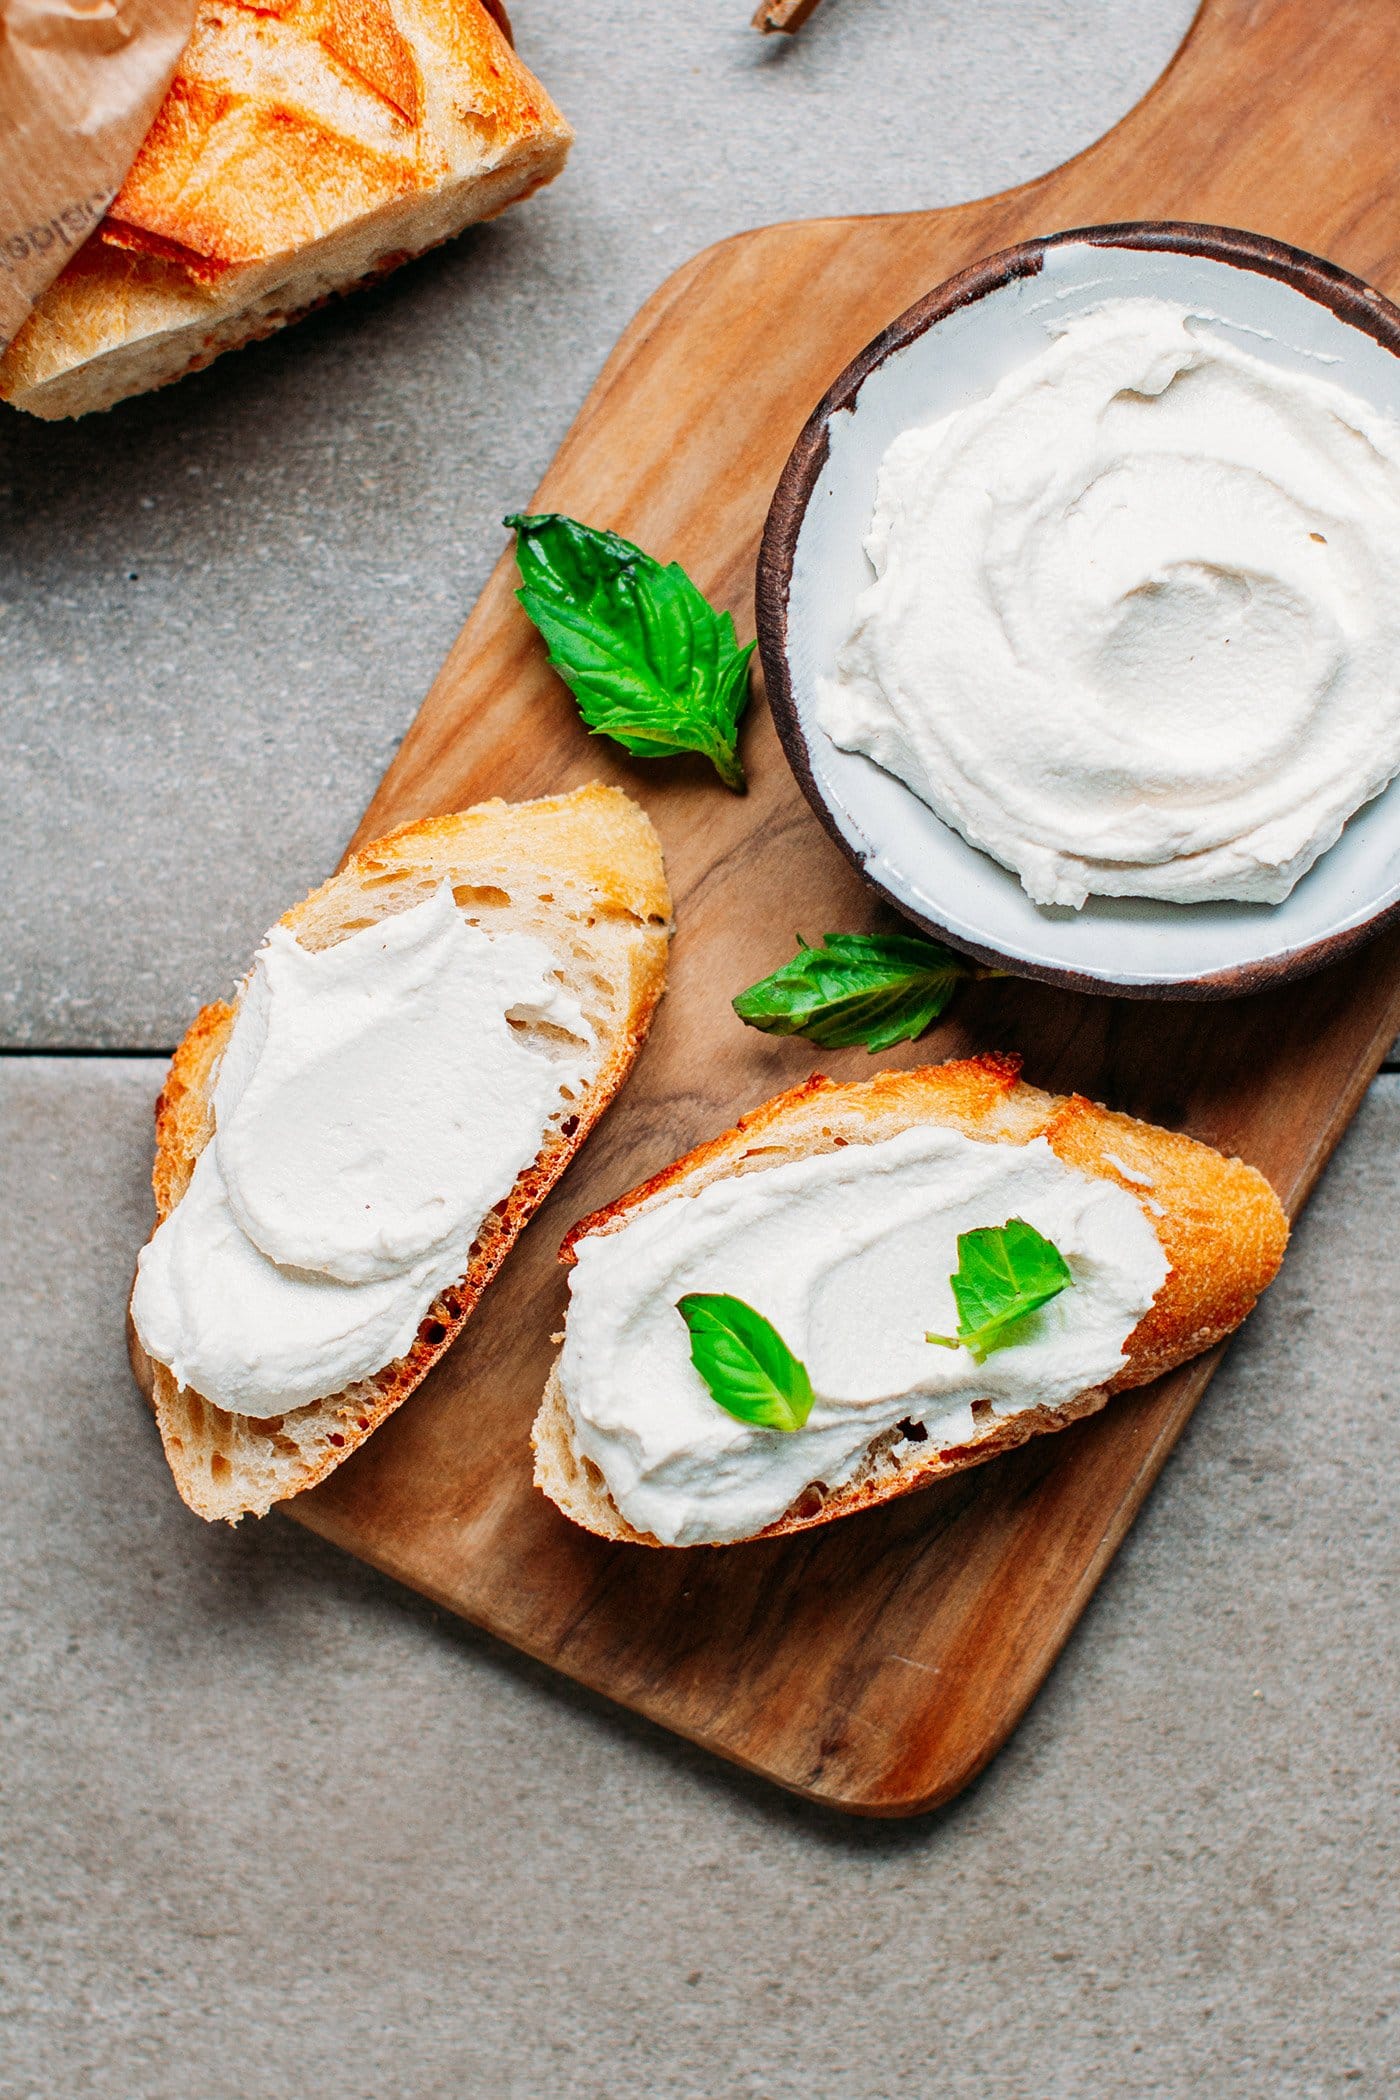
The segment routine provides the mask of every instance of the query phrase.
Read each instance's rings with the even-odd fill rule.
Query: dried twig
[[[753,26],[764,33],[782,32],[789,33],[797,31],[815,10],[820,0],[762,0],[753,18]]]

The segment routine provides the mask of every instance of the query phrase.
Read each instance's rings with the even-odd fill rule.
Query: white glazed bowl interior
[[[1057,979],[1090,978],[1106,989],[1210,992],[1205,979],[1288,974],[1285,958],[1364,925],[1400,900],[1400,779],[1352,818],[1341,838],[1280,904],[1172,904],[1152,900],[1091,898],[1081,911],[1033,904],[1012,872],[964,841],[905,786],[862,755],[844,752],[816,725],[816,680],[831,673],[852,624],[856,598],[874,577],[862,545],[873,513],[878,466],[893,437],[983,397],[1003,375],[1046,346],[1046,323],[1092,309],[1110,298],[1158,296],[1209,316],[1207,326],[1272,364],[1325,375],[1400,419],[1400,357],[1308,295],[1258,269],[1166,248],[1116,247],[1085,240],[1047,247],[1039,274],[1015,277],[950,313],[883,360],[864,380],[852,406],[830,415],[828,455],[807,502],[795,547],[788,599],[786,645],[792,702],[818,795],[846,844],[892,900],[972,949]]]

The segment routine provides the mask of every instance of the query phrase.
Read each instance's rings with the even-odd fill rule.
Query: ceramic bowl
[[[873,510],[878,466],[892,437],[984,396],[1005,373],[1045,347],[1047,323],[1119,297],[1162,296],[1211,316],[1206,325],[1281,367],[1317,371],[1400,418],[1400,311],[1376,291],[1326,262],[1258,235],[1209,226],[1158,222],[1081,229],[1022,244],[973,265],[913,305],[850,364],[811,415],[784,470],[767,519],[758,568],[757,625],[767,687],[780,735],[797,777],[822,822],[875,888],[908,917],[960,949],[1022,975],[1090,991],[1142,998],[1224,998],[1304,974],[1338,958],[1400,913],[1400,778],[1352,818],[1340,839],[1277,905],[1092,898],[1080,911],[1034,905],[1013,873],[965,841],[907,788],[864,756],[840,750],[815,723],[815,692],[851,627],[855,600],[874,575],[862,546]]]

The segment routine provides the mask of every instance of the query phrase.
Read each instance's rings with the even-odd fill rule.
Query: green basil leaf
[[[715,611],[678,564],[664,566],[622,537],[558,514],[512,515],[503,522],[517,534],[517,559],[523,583],[516,596],[546,641],[550,661],[572,690],[589,731],[611,737],[635,756],[649,758],[698,753],[710,760],[727,786],[741,793],[747,784],[737,752],[737,727],[748,698],[751,645],[740,649],[730,614]]]
[[[979,1364],[994,1350],[1018,1339],[1009,1329],[1074,1284],[1071,1272],[1056,1246],[1025,1221],[1014,1217],[1001,1227],[980,1228],[958,1235],[959,1266],[950,1281],[958,1315],[957,1337],[927,1334],[926,1341],[949,1348],[966,1346]]]
[[[742,1300],[726,1294],[689,1294],[677,1303],[691,1336],[691,1360],[718,1404],[740,1421],[789,1433],[804,1426],[815,1400],[806,1367],[795,1357],[771,1323]]]
[[[971,975],[974,966],[942,945],[917,935],[828,934],[821,946],[809,946],[799,937],[798,954],[733,1000],[735,1014],[750,1025],[777,1035],[800,1035],[825,1048],[840,1048],[862,1043],[872,1053],[918,1037],[942,1014],[959,982]]]

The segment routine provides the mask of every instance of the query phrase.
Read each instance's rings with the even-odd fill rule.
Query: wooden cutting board
[[[1076,1428],[877,1512],[779,1544],[667,1553],[607,1545],[570,1527],[531,1487],[527,1435],[566,1300],[555,1249],[567,1225],[818,1065],[839,1078],[869,1073],[863,1052],[819,1054],[742,1028],[727,1007],[732,994],[791,954],[794,935],[888,924],[809,811],[782,758],[760,693],[743,739],[751,792],[734,799],[698,763],[632,764],[586,735],[512,594],[516,573],[506,551],[356,835],[493,796],[526,797],[599,777],[624,783],[650,810],[665,847],[678,921],[668,998],[627,1091],[525,1237],[465,1335],[412,1401],[324,1487],[289,1507],[310,1528],[560,1671],[785,1786],[854,1812],[902,1816],[948,1799],[1004,1741],[1041,1683],[1205,1388],[1217,1358],[1203,1360]],[[1400,293],[1400,5],[1383,0],[1206,0],[1178,57],[1146,100],[1106,139],[1048,178],[995,198],[936,212],[782,225],[739,236],[693,259],[654,295],[615,349],[530,508],[566,510],[680,561],[750,635],[756,544],[775,479],[807,413],[850,356],[917,296],[972,259],[1026,237],[1092,222],[1178,217],[1242,226],[1300,244]],[[1386,938],[1320,978],[1234,1004],[1148,1006],[1002,981],[965,993],[936,1033],[885,1062],[918,1063],[991,1046],[1023,1051],[1028,1077],[1180,1128],[1262,1166],[1296,1213],[1400,1025],[1399,936]]]

